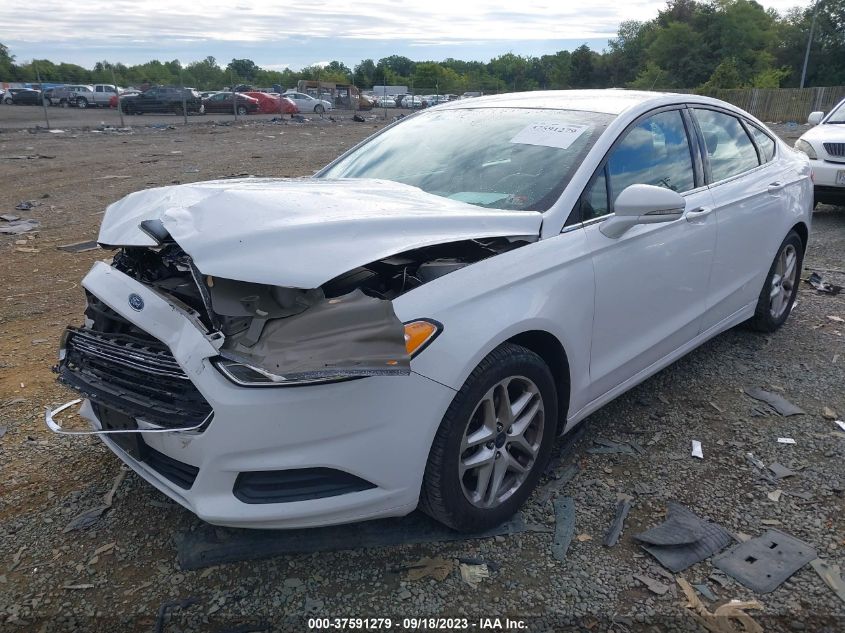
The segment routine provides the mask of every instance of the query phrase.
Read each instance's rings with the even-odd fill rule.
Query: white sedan
[[[321,114],[332,109],[332,103],[327,100],[321,100],[304,93],[292,92],[286,92],[283,96],[292,100],[301,113],[311,112]]]
[[[112,263],[97,262],[83,280],[88,303],[83,326],[67,328],[61,347],[59,379],[80,393],[83,416],[108,447],[151,484],[210,523],[256,528],[316,526],[407,514],[418,507],[455,530],[480,530],[500,523],[524,503],[546,467],[556,437],[571,430],[589,414],[722,331],[744,322],[759,331],[774,333],[791,314],[811,225],[812,187],[808,158],[785,145],[763,123],[725,102],[698,96],[607,90],[500,95],[450,103],[401,120],[340,157],[312,178],[220,180],[137,191],[108,207],[97,241],[116,252]],[[58,415],[79,399],[46,414],[50,429],[68,433]]]
[[[845,205],[845,100],[841,100],[826,116],[823,112],[812,112],[807,122],[815,126],[801,136],[795,143],[795,148],[809,156],[814,178],[815,192],[815,202]]]

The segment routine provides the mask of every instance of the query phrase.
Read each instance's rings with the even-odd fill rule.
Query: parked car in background
[[[814,177],[814,188],[815,202],[845,205],[845,98],[826,115],[822,112],[812,112],[808,119],[808,123],[814,126],[800,137],[795,143],[794,147],[809,157]]]
[[[527,500],[547,467],[556,437],[572,430],[590,414],[723,331],[742,323],[771,335],[787,321],[794,304],[810,228],[813,189],[809,162],[748,113],[719,100],[699,96],[616,90],[575,90],[501,95],[445,104],[380,131],[310,178],[221,180],[145,189],[108,206],[96,241],[115,252],[110,262],[97,261],[82,282],[88,304],[82,327],[68,326],[60,346],[59,379],[86,399],[79,411],[110,450],[156,488],[210,523],[251,528],[297,528],[408,514],[417,508],[456,530],[479,531],[499,525]],[[49,409],[44,419],[53,431],[63,432]],[[673,432],[689,432],[681,419]]]
[[[204,99],[208,98],[221,91],[213,90],[211,91],[202,91],[199,93],[201,98]]]
[[[183,114],[183,104],[188,113],[199,113],[203,111],[203,103],[198,93],[192,90],[166,86],[152,87],[141,93],[121,98],[121,105],[124,112],[131,115],[150,113],[168,113]]]
[[[257,91],[250,91],[242,93],[243,94],[257,100],[259,108],[259,113],[268,114],[294,114],[299,111],[290,99],[282,99],[281,95],[276,93],[268,93]],[[291,105],[296,110],[291,112]]]
[[[460,99],[476,98],[482,96],[483,96],[483,92],[475,91],[468,91],[463,93],[460,97]]]
[[[111,84],[93,84],[93,102],[88,105],[95,105],[99,107],[109,107],[112,96],[118,96],[121,92],[120,88]],[[77,103],[77,107],[79,107],[80,103]],[[79,96],[76,100],[79,101]]]
[[[397,106],[395,97],[391,95],[383,96],[374,97],[376,107],[381,108],[396,108]]]
[[[293,91],[287,91],[282,95],[292,100],[301,113],[314,113],[321,114],[332,109],[332,105],[330,101],[321,99],[317,99],[307,94]]]
[[[407,95],[401,99],[401,107],[409,109],[417,109],[423,107],[423,101],[421,96],[417,95]]]
[[[50,105],[57,105],[63,107],[77,107],[84,108],[95,103],[94,88],[92,85],[64,85],[53,88],[48,96]]]
[[[25,90],[29,90],[26,88],[9,88],[4,91],[2,98],[2,103],[8,105],[13,104],[13,97],[15,93]]]
[[[121,91],[119,95],[118,94],[114,94],[110,97],[108,105],[111,108],[116,108],[118,104],[118,100],[128,96],[132,96],[140,94],[141,92],[140,90],[130,89],[126,89]]]
[[[259,102],[256,98],[249,96],[244,93],[219,92],[203,100],[204,111],[207,113],[224,113],[233,114],[236,110],[238,115],[243,115],[259,112],[260,107]],[[233,102],[233,94],[237,97],[237,102]]]
[[[12,104],[19,105],[42,105],[42,93],[40,90],[30,89],[21,89],[13,93],[11,98],[12,100]]]

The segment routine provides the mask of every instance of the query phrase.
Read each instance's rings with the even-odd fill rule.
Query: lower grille
[[[825,150],[830,156],[841,157],[845,158],[845,143],[823,143]]]
[[[142,461],[174,484],[186,490],[191,488],[198,474],[199,470],[197,467],[181,462],[155,450],[146,445],[144,449],[145,455]]]
[[[80,392],[94,402],[137,419],[142,419],[156,425],[169,428],[196,426],[205,420],[212,411],[211,407],[181,369],[166,346],[158,341],[141,339],[126,334],[98,332],[70,327],[66,329],[65,356],[57,368],[60,381]]]
[[[283,503],[331,497],[375,488],[374,484],[352,474],[329,468],[308,468],[287,470],[243,472],[237,476],[233,491],[234,496],[244,503],[253,504]]]

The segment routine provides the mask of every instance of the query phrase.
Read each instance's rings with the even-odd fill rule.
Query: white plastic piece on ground
[[[691,455],[698,458],[703,459],[703,455],[702,446],[701,442],[697,440],[692,440],[692,450]]]
[[[796,442],[793,438],[789,438],[783,437],[777,439],[777,442],[783,444],[788,444],[792,445],[796,444]]]
[[[835,423],[841,429],[844,431],[845,431],[845,422],[844,422],[841,420],[836,420]]]

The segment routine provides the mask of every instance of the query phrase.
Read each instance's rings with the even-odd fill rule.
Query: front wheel
[[[753,329],[763,332],[773,332],[783,325],[791,312],[797,294],[804,253],[804,246],[800,236],[792,230],[783,241],[771,266],[762,290],[759,296],[755,314],[748,322]]]
[[[247,115],[248,111],[246,107],[241,105],[237,107],[237,114],[243,116]]]
[[[76,106],[81,109],[84,109],[88,107],[88,103],[86,99],[79,96],[76,100]]]
[[[557,413],[557,393],[550,369],[537,354],[523,347],[507,343],[497,348],[481,361],[455,396],[442,421],[431,447],[420,497],[420,509],[445,525],[460,531],[479,531],[497,526],[517,511],[535,487],[548,461],[556,433]]]
[[[324,106],[321,104],[319,104],[315,106],[314,111],[316,114],[320,115],[324,114],[325,110]]]
[[[9,97],[8,97],[4,99],[4,103],[7,105],[12,105],[13,103],[13,99]]]

